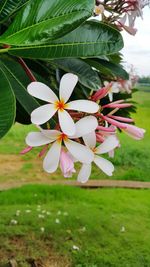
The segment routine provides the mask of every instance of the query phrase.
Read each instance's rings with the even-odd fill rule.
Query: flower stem
[[[36,81],[36,79],[32,72],[31,71],[22,58],[18,58],[18,61],[22,67],[25,71],[27,75],[32,82]]]
[[[0,49],[0,53],[4,53],[8,52],[9,48],[3,48],[5,49]]]

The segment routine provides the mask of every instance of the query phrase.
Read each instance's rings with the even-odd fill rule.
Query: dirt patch
[[[11,175],[16,174],[14,173],[17,173],[15,172],[20,170],[23,164],[23,161],[21,157],[16,155],[0,155],[0,174],[1,176],[5,176],[11,173]]]
[[[52,241],[49,239],[44,238],[38,239],[33,235],[34,236],[26,237],[22,237],[16,236],[8,239],[2,238],[3,239],[0,245],[0,267],[5,266],[7,266],[6,264],[10,264],[8,266],[11,266],[11,262],[13,262],[19,267],[52,267],[70,267],[71,265],[70,261],[68,260],[66,256],[60,255],[54,251],[53,247],[52,246]]]

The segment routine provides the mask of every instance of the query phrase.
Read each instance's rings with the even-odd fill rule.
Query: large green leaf
[[[0,138],[4,136],[8,131],[12,125],[14,121],[15,117],[15,113],[16,106],[15,101],[15,97],[10,84],[6,76],[6,75],[0,65]]]
[[[31,124],[31,117],[25,110],[20,103],[16,100],[16,116],[15,121],[21,124],[26,125]]]
[[[63,59],[55,60],[54,62],[59,68],[64,70],[67,72],[71,72],[77,75],[79,79],[80,83],[89,88],[95,90],[99,89],[101,85],[101,81],[99,77],[97,72],[91,68],[91,66],[82,60],[80,59],[71,58],[69,59]]]
[[[49,59],[79,57],[89,57],[112,54],[122,49],[123,45],[123,40],[120,32],[113,28],[103,23],[94,22],[92,21],[88,21],[70,33],[65,36],[54,41],[50,44],[46,44],[38,46],[26,47],[14,47],[10,48],[8,52],[13,55],[20,56],[28,58],[43,59]]]
[[[117,64],[106,60],[100,59],[96,59],[101,66],[109,70],[117,77],[119,77],[126,80],[129,79],[129,75],[128,74],[123,68],[120,64]]]
[[[5,21],[15,12],[20,8],[27,2],[30,0],[1,0],[0,5],[0,23]]]
[[[127,80],[129,79],[129,75],[128,74],[123,68],[120,64],[118,64],[111,62],[110,61],[98,58],[93,58],[91,59],[85,59],[85,62],[92,66],[98,70],[100,71],[100,73],[105,75],[111,78],[121,78],[125,80]]]
[[[28,114],[32,114],[30,113],[36,108],[40,106],[38,102],[30,95],[28,93],[26,89],[28,84],[30,83],[30,81],[26,76],[24,71],[18,63],[13,60],[12,60],[9,58],[5,59],[1,59],[1,65],[3,68],[5,72],[15,94],[17,100],[20,104],[25,110]],[[14,67],[15,64],[15,69]]]
[[[24,45],[36,45],[44,43],[48,41],[53,40],[62,36],[79,26],[83,22],[89,17],[91,16],[94,8],[94,0],[68,0],[70,1],[62,0],[32,0],[22,9],[16,17],[13,23],[3,35],[0,39],[0,42],[5,44],[21,46]]]
[[[2,67],[5,72],[14,92],[17,101],[16,105],[17,109],[16,120],[17,121],[23,124],[28,124],[30,120],[29,116],[33,110],[39,107],[41,102],[39,102],[27,92],[27,85],[31,82],[22,68],[18,62],[9,57],[5,57],[1,58],[0,63]],[[45,80],[38,75],[35,75],[38,80],[42,82],[47,83]],[[53,119],[52,120],[51,118],[50,123],[52,127],[56,124],[55,123]],[[14,67],[15,64],[15,69]]]

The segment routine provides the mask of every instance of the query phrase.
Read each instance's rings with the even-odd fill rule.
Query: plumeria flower
[[[68,216],[68,212],[64,212],[63,214],[64,216]]]
[[[123,122],[123,127],[125,124],[126,128],[122,130],[124,131],[124,132],[131,137],[136,140],[141,140],[143,138],[146,131],[147,130],[134,126],[136,125],[132,125],[124,123]]]
[[[110,136],[107,138],[105,140],[102,144],[96,147],[96,136],[95,132],[93,132],[83,137],[85,143],[94,153],[95,154],[93,162],[105,173],[109,176],[112,176],[113,170],[114,172],[114,167],[112,163],[106,159],[103,158],[97,155],[107,153],[112,150],[116,147],[118,146],[118,141],[116,137],[114,136]],[[89,179],[91,172],[91,168],[92,164],[84,163],[78,175],[78,181],[84,183]]]
[[[18,221],[13,219],[10,221],[11,224],[16,225],[18,224]]]
[[[62,142],[63,142],[70,153],[74,158],[83,163],[89,163],[93,160],[94,156],[93,152],[90,148],[83,145],[72,140],[74,138],[78,138],[83,136],[93,131],[97,128],[98,124],[97,119],[93,116],[88,116],[81,119],[75,124],[76,130],[76,135],[72,136],[67,135],[62,132],[55,130],[45,130],[41,129],[41,132],[32,132],[27,135],[26,139],[26,143],[32,147],[36,147],[52,143],[51,147],[45,157],[43,163],[43,167],[46,172],[51,173],[55,172],[58,167],[60,159]]]
[[[79,251],[80,250],[78,246],[74,245],[73,244],[72,249],[75,250]]]
[[[40,214],[39,213],[38,218],[43,219],[46,217],[42,214]]]
[[[60,221],[57,217],[55,221],[56,224],[60,224]]]
[[[75,134],[75,125],[73,120],[69,113],[68,114],[67,110],[74,110],[89,113],[96,113],[99,109],[99,108],[98,104],[92,101],[86,100],[77,100],[69,102],[67,102],[71,95],[77,83],[78,79],[76,75],[69,73],[63,76],[60,82],[59,93],[59,99],[56,95],[48,86],[40,82],[33,82],[27,87],[28,93],[37,98],[45,101],[49,103],[47,104],[46,104],[34,110],[31,114],[31,120],[33,124],[39,125],[43,124],[53,117],[53,116],[57,111],[58,113],[59,122],[62,132],[64,133],[71,136],[71,135]]]
[[[113,100],[113,93],[118,93],[120,91],[119,86],[120,85],[116,82],[113,82],[110,88],[109,87],[108,96],[111,103]],[[104,83],[105,87],[108,87],[109,84],[106,80]]]
[[[19,210],[16,211],[16,216],[19,216],[21,211]]]
[[[101,4],[97,5],[99,6],[95,6],[94,12],[96,15],[100,15],[100,14],[104,13],[105,10],[103,5]]]
[[[120,230],[121,233],[124,233],[126,230],[124,226],[122,226]]]
[[[75,168],[74,167],[74,161],[70,154],[66,152],[65,153],[64,149],[61,149],[60,160],[60,168],[62,172],[64,177],[69,178],[67,177],[72,177],[72,174],[76,172]]]
[[[25,210],[26,213],[31,213],[31,210]]]
[[[45,229],[46,228],[42,227],[40,229],[43,234],[45,230]]]

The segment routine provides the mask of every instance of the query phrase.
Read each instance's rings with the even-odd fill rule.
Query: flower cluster
[[[95,15],[97,16],[101,14],[102,14],[102,19],[107,22],[115,24],[120,30],[123,29],[129,33],[129,34],[134,35],[136,34],[137,30],[135,27],[135,21],[137,17],[139,17],[143,18],[143,9],[145,6],[150,4],[150,0],[119,0],[105,1],[97,0],[96,2],[95,11]]]
[[[38,132],[31,132],[27,135],[26,140],[28,147],[22,152],[23,154],[30,151],[34,147],[43,147],[39,155],[42,156],[46,153],[46,155],[43,161],[43,167],[46,172],[51,173],[55,172],[59,165],[64,177],[71,177],[76,171],[74,165],[75,162],[80,162],[82,165],[77,178],[79,182],[86,182],[89,178],[91,173],[92,161],[105,173],[110,176],[111,176],[114,170],[113,164],[109,161],[101,156],[106,153],[112,156],[115,148],[119,147],[119,141],[117,137],[117,128],[121,129],[132,137],[138,140],[142,138],[145,131],[131,124],[133,120],[129,118],[122,117],[114,115],[117,110],[128,107],[132,105],[121,100],[101,105],[101,99],[108,95],[110,96],[110,90],[115,87],[113,83],[108,83],[108,84],[91,95],[88,100],[83,100],[81,99],[68,102],[78,81],[78,76],[67,72],[62,78],[60,82],[59,93],[59,99],[56,95],[49,87],[42,83],[38,82],[32,82],[27,89],[32,96],[49,103],[43,105],[36,109],[31,114],[31,122],[36,125],[39,130]],[[52,117],[56,122],[55,129],[44,129],[43,124],[47,122],[50,126]],[[117,85],[115,85],[118,93]]]

